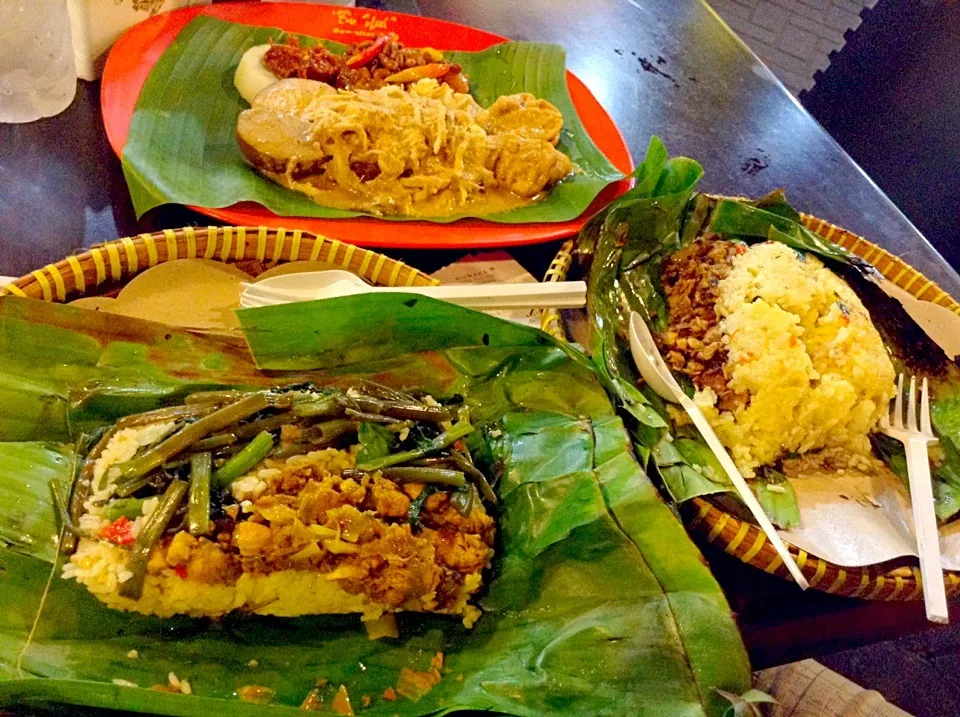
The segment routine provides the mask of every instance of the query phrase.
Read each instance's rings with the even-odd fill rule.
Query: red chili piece
[[[128,545],[135,542],[135,537],[132,533],[132,523],[126,516],[122,516],[104,527],[100,532],[100,536],[118,545]]]
[[[182,579],[186,579],[188,575],[188,571],[186,565],[177,565],[174,569],[177,575]]]
[[[384,35],[377,38],[369,45],[364,49],[351,56],[346,62],[347,67],[357,67],[364,66],[379,55],[387,44],[392,39],[392,35]]]

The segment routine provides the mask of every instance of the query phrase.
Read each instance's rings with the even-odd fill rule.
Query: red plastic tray
[[[406,46],[429,46],[444,50],[478,51],[507,40],[500,36],[454,23],[409,15],[343,7],[270,2],[223,4],[190,8],[159,14],[131,28],[112,48],[103,74],[101,102],[106,133],[113,150],[120,156],[125,145],[138,96],[153,66],[181,30],[199,13],[256,26],[278,27],[284,30],[350,43],[372,38],[386,31],[395,32]],[[603,190],[584,214],[571,221],[557,223],[501,224],[470,218],[446,224],[419,221],[399,222],[371,218],[325,219],[279,216],[254,203],[246,202],[221,209],[190,207],[196,211],[231,224],[296,228],[363,246],[394,248],[473,248],[514,246],[548,241],[573,235],[595,211],[629,188],[630,181],[620,181]],[[629,149],[611,117],[579,79],[567,72],[568,87],[574,105],[588,134],[614,165],[626,174],[634,169]]]

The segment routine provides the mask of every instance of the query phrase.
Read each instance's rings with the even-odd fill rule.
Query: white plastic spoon
[[[558,308],[579,308],[586,304],[586,282],[527,283],[444,286],[382,287],[371,286],[354,274],[340,269],[275,276],[256,283],[245,283],[239,304],[244,308],[339,297],[365,293],[412,293],[446,301],[465,307],[485,310],[500,309],[536,309],[548,306]]]
[[[760,504],[706,418],[693,401],[685,394],[662,357],[644,320],[637,312],[632,312],[629,329],[631,352],[639,371],[652,390],[667,401],[679,404],[685,410],[724,469],[741,497],[800,588],[805,590],[810,586],[782,541]]]

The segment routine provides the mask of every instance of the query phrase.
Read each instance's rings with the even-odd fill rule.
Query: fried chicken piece
[[[360,505],[366,497],[368,490],[354,480],[341,481],[338,477],[328,476],[320,480],[310,480],[305,483],[299,494],[299,505],[298,514],[301,521],[308,525],[315,523],[322,524],[326,522],[326,514],[328,510],[338,508],[344,505]]]
[[[553,145],[557,144],[563,124],[563,118],[559,110],[546,100],[540,99],[529,93],[522,93],[511,95],[501,96],[486,110],[478,115],[477,121],[490,135],[511,134],[527,139],[543,140]]]
[[[373,512],[366,511],[362,512],[352,505],[347,505],[327,511],[326,527],[333,528],[339,528],[342,539],[353,543],[374,540],[380,533],[381,523]]]
[[[498,183],[510,191],[522,197],[534,197],[561,180],[573,171],[573,164],[568,156],[559,151],[548,142],[540,139],[528,139],[515,134],[492,135],[489,139],[492,149],[486,165],[492,170]]]
[[[488,545],[492,543],[494,528],[494,519],[483,510],[475,506],[469,516],[464,516],[449,503],[449,493],[435,493],[426,501],[425,508],[422,514],[422,520],[425,526],[439,530],[446,529],[455,532],[474,534],[481,536]]]
[[[174,567],[185,564],[190,558],[191,549],[196,545],[197,540],[187,532],[182,531],[175,534],[167,549],[166,557],[166,561],[169,566]]]
[[[289,557],[297,553],[310,544],[316,542],[316,538],[300,520],[295,518],[291,523],[281,525],[271,524],[272,542],[266,554],[265,558],[268,563],[277,567],[285,567]]]

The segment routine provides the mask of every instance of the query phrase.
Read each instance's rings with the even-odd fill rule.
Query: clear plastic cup
[[[76,94],[76,76],[74,54],[66,0],[0,0],[0,115],[0,123],[23,123],[58,114],[69,106]]]

